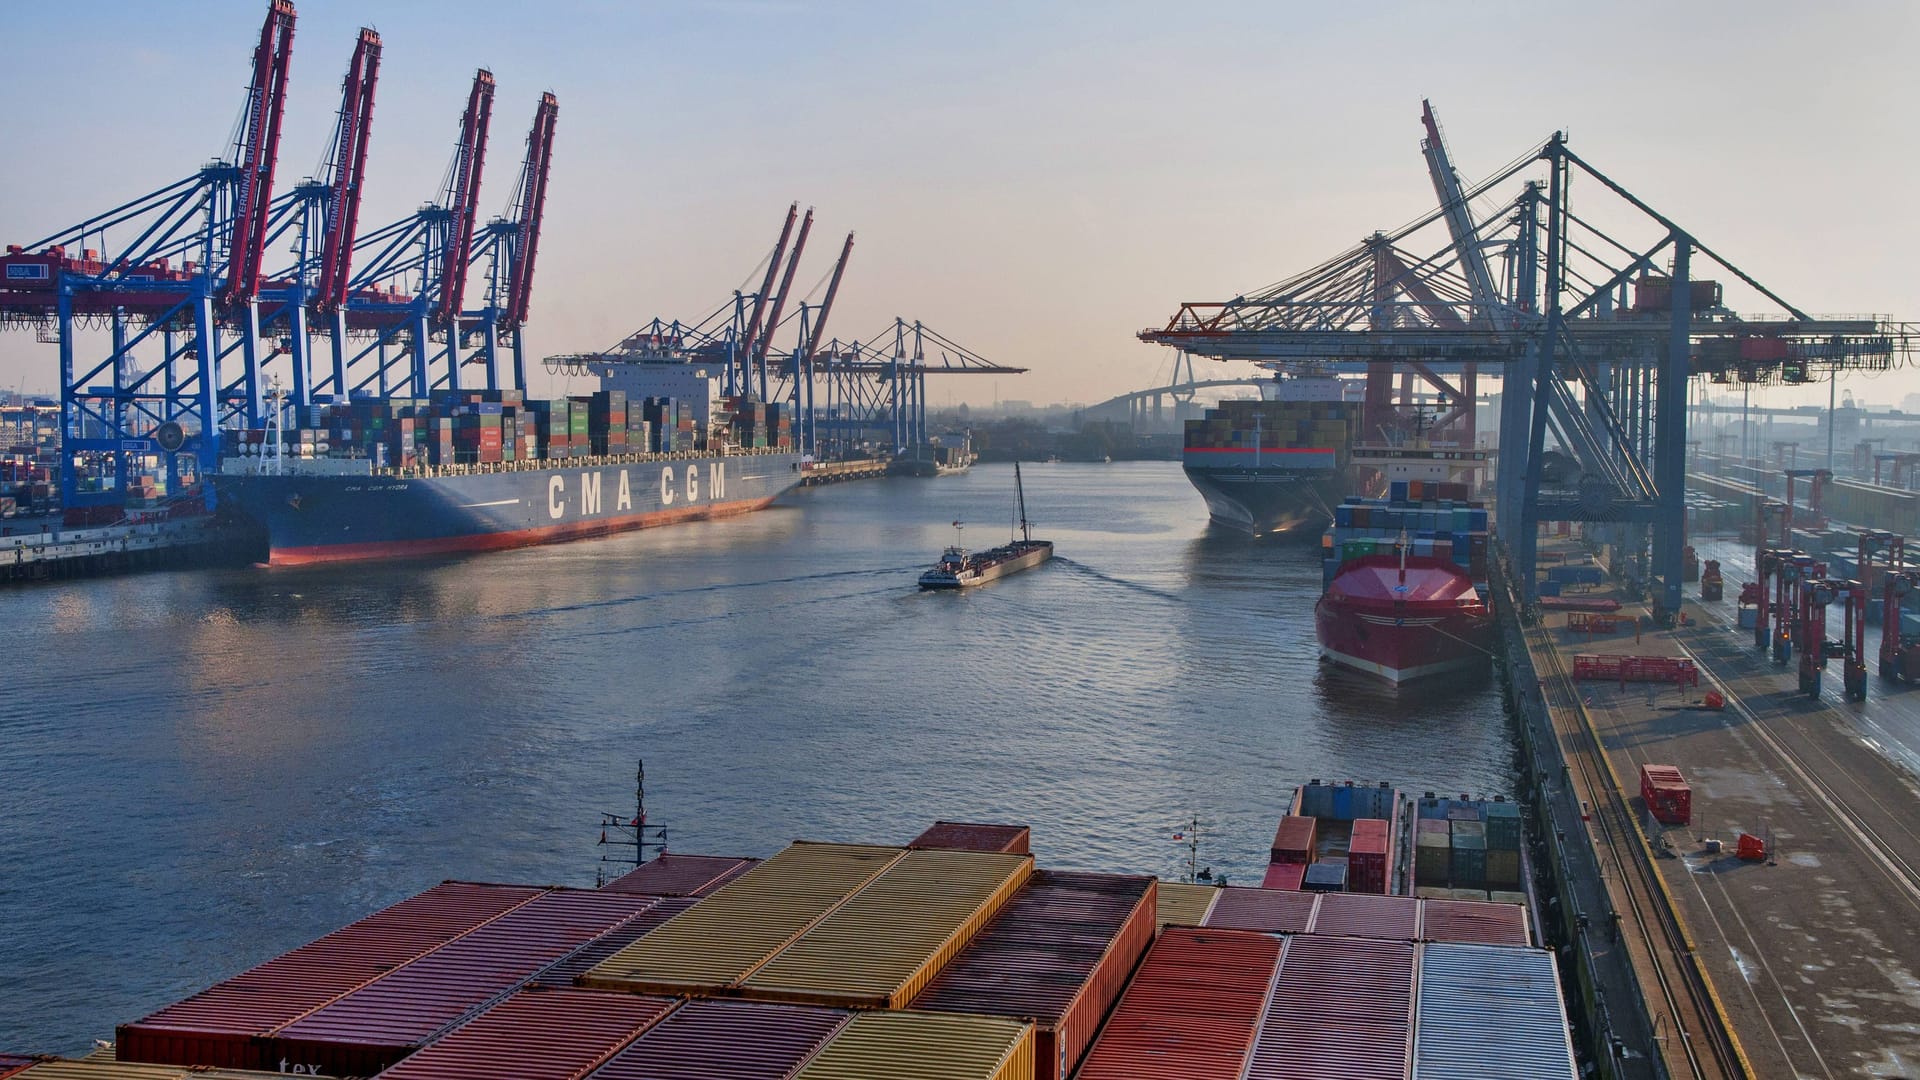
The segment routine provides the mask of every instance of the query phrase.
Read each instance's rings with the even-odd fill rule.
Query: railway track
[[[1650,853],[1557,648],[1543,636],[1546,670],[1538,672],[1549,705],[1579,719],[1568,750],[1571,763],[1580,770],[1585,786],[1599,805],[1593,806],[1595,831],[1616,864],[1626,870],[1619,883],[1632,909],[1634,929],[1649,957],[1663,1008],[1676,1030],[1688,1075],[1699,1080],[1751,1076],[1691,942],[1652,863]]]

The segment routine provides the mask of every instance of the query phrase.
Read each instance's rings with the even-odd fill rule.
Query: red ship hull
[[[1323,659],[1398,684],[1440,675],[1484,669],[1490,656],[1492,617],[1466,574],[1453,564],[1429,558],[1409,557],[1404,562],[1396,556],[1378,555],[1352,560],[1341,567],[1316,607],[1316,629]]]

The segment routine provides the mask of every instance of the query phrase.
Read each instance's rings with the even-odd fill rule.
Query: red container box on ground
[[[1691,809],[1691,789],[1678,768],[1670,765],[1643,764],[1640,769],[1641,794],[1648,810],[1660,823],[1683,826],[1690,823]]]

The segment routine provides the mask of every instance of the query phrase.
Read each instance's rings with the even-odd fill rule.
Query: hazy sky
[[[860,234],[832,326],[837,336],[867,336],[902,314],[1030,375],[942,380],[932,400],[1095,400],[1164,380],[1171,354],[1133,338],[1187,300],[1224,299],[1281,279],[1418,214],[1434,202],[1420,153],[1419,99],[1433,98],[1462,173],[1482,176],[1561,128],[1575,149],[1805,310],[1920,316],[1920,220],[1912,185],[1920,154],[1920,80],[1911,61],[1920,12],[1914,3],[1153,4],[710,2],[300,2],[281,175],[290,181],[317,171],[357,26],[374,25],[385,41],[363,224],[386,223],[436,195],[474,66],[490,66],[499,83],[483,208],[504,208],[540,90],[556,91],[562,107],[529,336],[536,355],[604,347],[653,316],[699,318],[723,303],[769,249],[790,200],[819,208],[810,256],[795,280],[812,288],[848,228]],[[264,2],[80,3],[0,5],[7,73],[0,236],[22,244],[185,175],[223,149],[239,107]],[[17,332],[0,335],[0,383],[53,388],[55,351]],[[1851,383],[1873,399],[1920,390],[1920,374]]]

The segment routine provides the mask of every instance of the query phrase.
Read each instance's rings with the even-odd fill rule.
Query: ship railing
[[[499,474],[521,471],[536,471],[556,468],[658,463],[719,457],[760,456],[797,452],[793,450],[768,447],[676,451],[668,453],[630,453],[614,455],[596,455],[578,458],[543,458],[498,462],[481,462],[393,467],[372,470],[374,476],[407,479]]]

